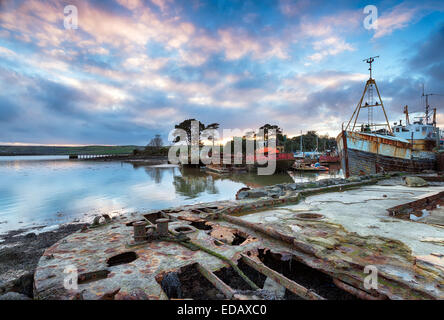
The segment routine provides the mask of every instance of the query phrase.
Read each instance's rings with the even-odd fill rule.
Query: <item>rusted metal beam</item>
[[[410,209],[409,213],[413,213],[414,209],[421,210],[419,209],[424,209],[428,206],[434,204],[439,204],[438,202],[439,200],[444,198],[444,191],[440,192],[438,192],[430,196],[421,198],[410,202],[386,209],[390,216],[396,216],[402,214],[406,212]]]
[[[265,265],[261,262],[255,260],[241,253],[242,260],[248,265],[257,271],[272,279],[276,282],[295,294],[304,299],[311,300],[324,300],[326,299],[312,291],[299,284],[294,281],[289,279],[281,274],[271,269]]]
[[[251,223],[240,218],[232,216],[226,214],[222,214],[221,217],[225,220],[234,224],[242,226],[260,232],[277,240],[285,242],[291,245],[296,249],[309,254],[314,255],[315,253],[314,249],[300,240],[292,236],[289,236],[279,232],[273,228],[269,226],[265,226],[259,223]]]
[[[234,296],[235,292],[232,288],[225,283],[212,272],[201,265],[202,264],[197,263],[197,268],[200,273],[211,283],[226,296],[227,299],[232,299],[233,295]]]
[[[360,110],[362,105],[362,102],[365,96],[366,91],[369,84],[369,80],[368,80],[365,87],[362,95],[357,108],[358,108],[357,111],[356,117],[354,122],[353,127],[351,131],[354,131],[356,124],[357,120],[359,117]],[[347,128],[346,129],[347,131]]]
[[[387,115],[385,111],[385,108],[384,108],[382,99],[380,95],[379,90],[377,86],[375,81],[373,81],[379,98],[383,112],[384,112],[384,114],[387,124],[388,128],[390,133],[392,133],[392,129],[391,129],[389,121]]]
[[[360,289],[354,287],[339,280],[335,278],[333,278],[333,282],[337,287],[354,295],[361,299],[368,300],[384,300],[388,298],[385,296],[380,295],[378,296],[374,296]]]

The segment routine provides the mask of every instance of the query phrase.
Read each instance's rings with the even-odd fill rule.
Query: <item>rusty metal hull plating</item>
[[[381,172],[403,171],[404,172],[420,172],[424,170],[436,170],[436,153],[412,149],[412,145],[409,142],[391,137],[385,137],[378,135],[346,131],[342,131],[337,138],[338,148],[341,159],[341,165],[346,176],[347,177],[355,175],[366,175]]]

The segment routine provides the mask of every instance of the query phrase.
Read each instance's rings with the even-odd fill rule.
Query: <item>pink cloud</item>
[[[353,46],[342,39],[334,36],[333,36],[317,41],[313,42],[313,47],[316,52],[308,57],[311,61],[318,62],[327,56],[332,55],[336,55],[342,52],[347,51],[354,51],[355,49]]]
[[[307,42],[312,45],[314,52],[308,55],[307,58],[310,62],[305,63],[306,66],[314,62],[318,62],[330,55],[336,55],[345,51],[354,51],[355,49],[352,44],[348,43],[345,38],[345,35],[356,32],[362,20],[362,13],[358,10],[347,10],[334,15],[324,16],[316,20],[308,16],[302,16],[300,23],[295,26],[291,26],[286,32],[286,37],[293,42]]]
[[[113,47],[124,52],[126,56],[139,55],[145,45],[151,41],[163,43],[168,50],[177,50],[182,63],[196,66],[204,64],[209,56],[214,53],[223,52],[227,60],[236,60],[250,54],[253,59],[267,59],[273,57],[283,59],[287,58],[287,43],[277,38],[264,36],[259,38],[252,37],[245,31],[241,29],[220,29],[215,37],[208,35],[205,30],[197,29],[193,23],[184,20],[175,14],[170,17],[164,14],[160,17],[140,1],[136,0],[118,0],[119,4],[131,10],[131,16],[120,15],[96,7],[84,1],[73,0],[72,4],[78,7],[78,30],[64,30],[63,25],[64,14],[62,5],[54,0],[50,0],[43,2],[30,0],[16,8],[10,8],[0,17],[0,25],[6,30],[19,32],[19,37],[24,41],[34,41],[40,46],[45,47],[49,46],[58,47],[65,43],[74,44],[94,54],[108,55],[109,50],[105,45]],[[168,7],[168,1],[156,1],[155,4],[165,11]]]
[[[377,28],[373,38],[379,38],[390,34],[397,29],[401,29],[406,27],[415,19],[419,12],[418,8],[406,7],[402,5],[395,6],[389,13],[382,15],[377,19]]]
[[[324,16],[317,20],[315,20],[311,17],[306,15],[302,16],[301,21],[297,27],[290,30],[293,36],[297,39],[302,39],[312,37],[323,37],[336,35],[339,33],[353,32],[362,22],[362,14],[360,10],[348,10],[337,14],[326,16]]]
[[[422,19],[423,17],[432,12],[444,12],[444,7],[443,2],[438,0],[439,1],[418,2],[413,4],[403,3],[395,6],[389,11],[378,11],[379,16],[377,20],[377,27],[373,37],[375,39],[383,37],[392,34],[394,31],[406,28],[410,25],[415,23]]]
[[[159,7],[159,8],[163,13],[166,10],[169,5],[169,4],[173,2],[172,0],[151,0],[152,3]]]
[[[205,61],[210,54],[218,52],[223,52],[226,59],[229,60],[236,60],[248,55],[250,58],[258,60],[274,57],[285,59],[288,57],[286,52],[288,45],[285,41],[275,38],[263,36],[261,39],[254,38],[242,29],[219,29],[217,37],[211,37],[205,34],[198,34],[193,37],[190,45],[199,56],[200,62]]]
[[[140,8],[144,5],[143,4],[141,0],[117,0],[118,3],[123,6],[129,9],[129,10],[133,10],[139,8]]]

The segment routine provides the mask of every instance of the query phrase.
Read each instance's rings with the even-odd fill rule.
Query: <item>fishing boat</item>
[[[370,77],[367,81],[362,96],[347,125],[336,138],[343,171],[346,177],[354,175],[365,175],[383,172],[395,171],[414,172],[420,172],[424,170],[436,170],[436,154],[433,149],[439,144],[439,130],[436,126],[436,111],[434,123],[429,123],[428,110],[428,100],[426,104],[426,118],[411,124],[390,126],[376,81],[372,77],[372,64],[377,56],[363,60],[369,64]],[[382,109],[386,122],[382,124],[374,124],[373,119],[373,113],[376,108]],[[356,123],[363,108],[368,110],[368,122],[364,124]]]
[[[440,133],[439,128],[436,127],[436,107],[433,111],[433,118],[432,122],[429,122],[428,117],[428,110],[426,111],[426,116],[422,117],[418,117],[417,120],[412,123],[410,121],[408,111],[408,106],[404,106],[404,112],[406,115],[406,123],[404,126],[401,119],[399,126],[396,122],[393,128],[393,134],[398,137],[408,140],[412,143],[415,150],[419,150],[430,151],[437,147],[439,148],[440,142]],[[428,108],[428,102],[427,100],[426,105],[427,110]]]
[[[337,163],[340,161],[340,157],[339,156],[335,151],[327,150],[324,154],[319,157],[319,161],[321,164],[324,163]]]

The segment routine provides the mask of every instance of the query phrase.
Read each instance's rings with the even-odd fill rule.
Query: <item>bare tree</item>
[[[151,139],[148,145],[148,146],[153,147],[159,148],[163,146],[163,141],[160,135],[158,134],[156,134],[154,138]]]

